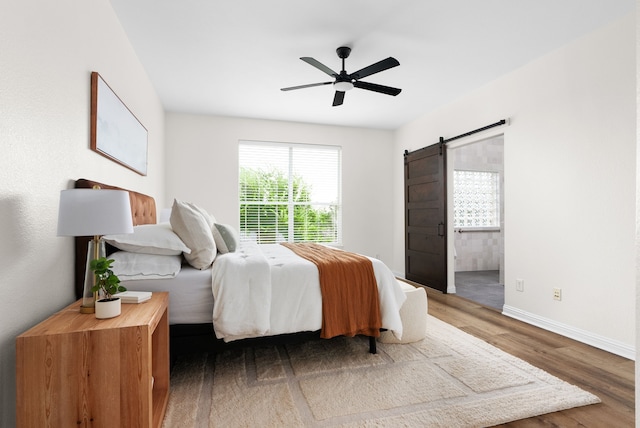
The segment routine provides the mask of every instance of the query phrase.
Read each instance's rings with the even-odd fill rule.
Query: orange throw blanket
[[[367,258],[361,255],[331,248],[323,245],[308,243],[281,243],[296,254],[314,263],[318,267],[322,301],[322,323],[321,338],[329,338],[342,335],[352,337],[359,334],[375,337],[380,336],[381,320],[377,283],[371,261]]]

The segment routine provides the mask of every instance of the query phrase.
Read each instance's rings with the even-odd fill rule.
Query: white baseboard
[[[606,351],[635,361],[636,357],[636,353],[635,348],[627,344],[614,340],[549,319],[506,305],[503,305],[503,315],[513,318],[578,341]]]

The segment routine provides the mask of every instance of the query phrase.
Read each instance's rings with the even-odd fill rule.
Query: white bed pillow
[[[214,240],[216,244],[218,251],[223,254],[231,252],[235,252],[238,245],[239,240],[239,236],[236,230],[232,226],[225,224],[221,224],[215,223],[212,229],[213,233]]]
[[[215,224],[216,220],[214,216],[208,212],[203,208],[192,203],[184,202],[186,204],[201,214],[204,218],[208,225],[210,229],[213,229],[213,225]]]
[[[199,208],[192,204],[183,202],[175,199],[171,210],[170,223],[174,231],[191,251],[189,254],[184,254],[186,259],[189,264],[198,269],[207,269],[213,262],[217,253],[217,249],[209,223],[210,219],[206,218],[202,213]]]
[[[106,235],[102,237],[106,242],[121,250],[136,253],[140,253],[162,255],[178,255],[192,252],[189,248],[172,229],[170,223],[161,223],[159,224],[153,224],[134,226],[134,233],[128,234]]]
[[[109,258],[114,260],[112,270],[122,281],[127,280],[160,279],[174,278],[181,270],[181,255],[160,255],[140,253],[135,253],[123,251],[119,251],[110,255]]]

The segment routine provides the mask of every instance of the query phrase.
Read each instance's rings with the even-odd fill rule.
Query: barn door
[[[405,273],[406,279],[425,285],[445,293],[447,292],[447,262],[446,191],[446,147],[442,142],[410,153],[405,151],[404,163],[405,179]]]

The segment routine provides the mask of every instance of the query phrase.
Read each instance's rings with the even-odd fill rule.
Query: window
[[[319,242],[331,244],[341,244],[341,147],[335,146],[241,141],[239,145],[239,174],[240,230],[241,240],[262,243],[293,242]]]
[[[470,228],[479,227],[499,227],[499,172],[483,171],[454,170],[454,227],[466,227]]]

